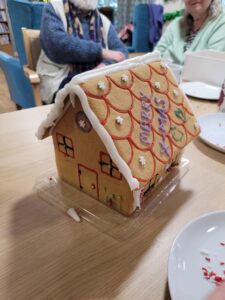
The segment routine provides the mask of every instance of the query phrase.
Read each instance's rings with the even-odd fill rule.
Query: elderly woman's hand
[[[118,51],[111,50],[107,49],[102,49],[102,55],[103,59],[110,60],[116,60],[114,61],[120,62],[124,60],[125,58],[124,54],[122,52]]]

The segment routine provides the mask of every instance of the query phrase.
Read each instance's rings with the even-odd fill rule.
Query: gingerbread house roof
[[[58,120],[62,118],[65,111],[79,99],[86,115],[108,151],[112,159],[128,182],[132,191],[146,185],[158,173],[169,165],[176,156],[193,138],[199,134],[199,129],[188,100],[179,87],[174,76],[169,69],[161,60],[159,52],[154,52],[107,67],[86,72],[73,78],[57,95],[55,103],[50,113],[40,126],[36,135],[40,139],[50,135]],[[65,105],[63,100],[70,94],[70,102]]]

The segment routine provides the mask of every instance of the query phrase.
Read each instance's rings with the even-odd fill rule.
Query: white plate
[[[202,267],[207,267],[209,270],[209,264],[211,267],[210,271],[214,271],[219,275],[224,277],[223,272],[225,267],[220,265],[220,261],[225,261],[225,247],[220,244],[221,242],[225,242],[225,211],[218,211],[201,216],[194,220],[184,227],[175,240],[172,246],[170,253],[168,265],[168,280],[170,292],[172,300],[205,300],[208,294],[215,288],[215,284],[210,280],[205,279],[203,274]],[[207,256],[202,252],[208,252],[208,256],[212,260],[208,263],[205,258]]]
[[[202,140],[212,147],[216,149],[225,153],[225,113],[218,113],[220,112],[216,113],[205,115],[198,117],[198,122],[201,129],[201,132],[199,136]]]
[[[184,82],[180,84],[180,88],[182,89],[185,94],[193,97],[208,100],[212,100],[214,101],[219,99],[220,91],[220,87],[210,85],[203,82]]]

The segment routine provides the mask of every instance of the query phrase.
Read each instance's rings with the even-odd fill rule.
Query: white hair
[[[82,10],[95,10],[97,8],[98,0],[70,0],[70,2],[74,4],[77,7]]]
[[[213,17],[211,18],[215,18],[221,14],[223,10],[222,4],[221,0],[212,0],[211,4],[210,4],[208,12],[208,16]]]

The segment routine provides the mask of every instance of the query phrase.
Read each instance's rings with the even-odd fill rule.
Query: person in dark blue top
[[[116,32],[113,26],[108,19],[97,10],[97,0],[51,0],[44,8],[40,33],[40,40],[42,51],[37,66],[37,70],[41,79],[41,93],[43,102],[47,103],[51,103],[57,91],[63,87],[74,76],[82,72],[114,63],[122,61],[128,57],[128,52],[126,47],[118,37]]]

